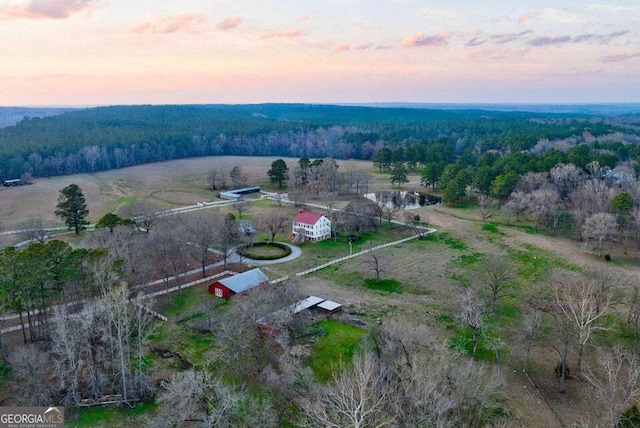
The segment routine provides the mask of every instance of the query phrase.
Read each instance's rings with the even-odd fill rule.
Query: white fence
[[[207,282],[226,275],[235,275],[238,273],[230,270],[226,270],[222,272],[211,276],[210,276],[190,282],[152,293],[142,295],[140,298],[145,299],[160,296],[187,288]]]
[[[405,238],[384,244],[349,255],[335,259],[320,265],[295,274],[296,277],[301,277],[325,268],[345,261],[377,250],[396,245],[418,238],[420,236],[424,236],[435,232],[435,229],[429,228],[425,228],[425,232],[421,235],[415,235]],[[285,276],[271,281],[271,284],[275,284],[286,281],[290,276]]]

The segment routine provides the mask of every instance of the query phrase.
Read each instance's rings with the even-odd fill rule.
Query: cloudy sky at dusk
[[[227,1],[179,0],[0,0],[0,105],[87,105],[110,104],[309,102],[317,103],[366,102],[461,102],[572,103],[640,101],[640,2],[636,0],[531,0],[527,1],[487,0],[414,1],[410,0],[241,0]]]

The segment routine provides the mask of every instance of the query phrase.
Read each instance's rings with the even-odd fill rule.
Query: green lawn
[[[364,280],[365,286],[370,289],[374,290],[378,290],[393,293],[401,293],[401,284],[399,281],[392,279],[384,279],[378,280],[374,278],[368,278]]]
[[[318,380],[323,382],[331,379],[333,373],[340,365],[350,361],[358,348],[366,332],[359,328],[351,326],[329,319],[318,323],[318,326],[325,334],[316,336],[316,342],[313,348],[314,351],[308,362],[315,375]]]
[[[530,244],[521,244],[522,250],[511,249],[507,250],[511,258],[516,263],[518,274],[520,278],[528,283],[535,282],[539,282],[547,280],[553,268],[560,268],[580,273],[583,269],[566,261],[549,251],[540,248]]]
[[[77,414],[77,419],[73,418],[69,418],[65,421],[67,427],[86,428],[90,428],[107,427],[112,428],[121,427],[125,428],[143,426],[141,416],[154,410],[158,405],[154,403],[141,403],[132,408],[125,407],[123,408],[118,408],[114,406],[102,406],[79,408],[72,410]]]

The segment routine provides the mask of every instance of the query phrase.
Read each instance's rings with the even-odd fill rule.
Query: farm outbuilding
[[[209,285],[208,290],[211,293],[221,298],[230,299],[233,295],[238,294],[257,287],[267,285],[270,279],[259,269],[257,268],[246,272],[236,275],[221,279],[212,284]]]
[[[309,296],[304,299],[297,302],[279,311],[273,312],[257,320],[257,327],[261,333],[276,337],[280,334],[280,330],[278,326],[278,319],[285,313],[287,313],[294,316],[306,310],[311,310],[318,307],[323,313],[333,314],[342,310],[342,305],[336,302],[315,296]]]
[[[243,195],[254,193],[260,193],[260,186],[251,186],[253,187],[240,188],[222,192],[219,193],[219,197],[223,199],[234,200],[238,200],[242,199]]]
[[[333,314],[338,312],[342,310],[342,305],[336,302],[328,300],[325,300],[317,305],[317,309],[318,308],[327,313]]]

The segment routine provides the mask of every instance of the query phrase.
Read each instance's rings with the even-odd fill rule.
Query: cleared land
[[[547,282],[554,268],[587,274],[615,267],[620,275],[640,276],[640,267],[630,256],[614,265],[590,254],[577,242],[566,238],[528,233],[523,223],[514,228],[500,223],[484,231],[474,209],[451,210],[439,205],[412,210],[439,231],[435,236],[394,246],[381,251],[382,278],[397,280],[397,288],[374,289],[364,282],[376,275],[361,257],[297,280],[304,294],[316,295],[342,303],[346,311],[336,319],[351,323],[357,318],[365,323],[364,329],[372,328],[380,318],[384,322],[396,322],[409,328],[420,326],[427,330],[429,343],[468,347],[468,333],[456,321],[457,306],[456,299],[461,285],[473,282],[473,270],[481,266],[484,257],[495,254],[515,269],[518,278],[499,300],[497,314],[489,318],[488,336],[502,340],[501,355],[504,366],[505,407],[510,413],[509,426],[534,427],[571,426],[581,419],[594,419],[603,412],[586,382],[578,379],[567,381],[568,393],[560,394],[553,373],[558,357],[548,343],[541,341],[533,348],[530,375],[538,389],[521,373],[523,350],[517,339],[522,318],[520,304],[532,289]],[[19,225],[14,216],[43,213],[53,222],[59,222],[52,214],[59,190],[70,183],[76,183],[84,190],[93,220],[107,212],[121,209],[137,200],[150,200],[165,207],[173,207],[196,202],[215,200],[215,196],[206,186],[206,172],[214,166],[239,166],[250,175],[250,184],[266,184],[266,172],[274,158],[223,157],[184,160],[136,167],[96,174],[38,180],[34,185],[3,190],[0,206],[5,230]],[[225,305],[201,287],[159,301],[159,311],[169,316],[170,322],[158,332],[154,346],[169,349],[191,364],[204,365],[216,359],[216,349],[210,338],[184,329],[183,325],[209,311],[224,310]],[[272,278],[293,274],[349,253],[349,244],[342,240],[302,244],[303,255],[294,261],[262,268]],[[388,242],[412,233],[405,228],[384,226],[353,244],[354,253],[367,245]],[[253,221],[269,211],[280,210],[292,218],[297,210],[289,206],[280,207],[269,201],[254,202],[241,217]],[[151,355],[150,361],[159,379],[166,378],[182,360],[176,357],[170,361]],[[481,343],[479,355],[490,364],[496,364],[495,352],[488,343]],[[389,188],[388,176],[375,174],[370,188]],[[290,235],[290,223],[275,239],[286,241]],[[585,363],[594,363],[595,353],[588,349]],[[596,340],[605,340],[609,331],[596,335]],[[417,178],[413,175],[411,184],[403,188],[416,187]],[[288,159],[289,166],[293,166],[297,159]],[[362,167],[371,169],[369,163],[361,163]],[[231,206],[220,209],[230,212]],[[49,213],[42,207],[51,207]]]

